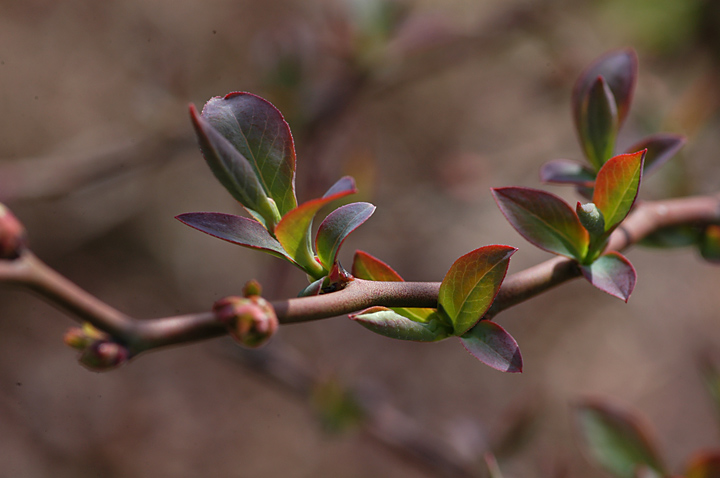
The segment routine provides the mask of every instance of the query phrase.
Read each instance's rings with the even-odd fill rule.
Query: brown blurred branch
[[[211,312],[146,320],[137,320],[122,313],[89,294],[47,266],[27,249],[17,259],[0,261],[0,280],[24,286],[33,290],[72,314],[79,320],[88,322],[111,335],[117,341],[127,346],[131,356],[154,348],[191,342],[224,335],[227,330]],[[371,306],[402,307],[436,307],[440,282],[377,282],[355,279],[342,290],[329,294],[271,302],[280,323],[286,324],[303,322],[333,317],[355,312]],[[720,196],[702,196],[670,200],[640,203],[622,225],[610,238],[609,249],[620,251],[636,243],[654,231],[667,226],[686,224],[707,224],[720,222]],[[579,276],[580,272],[575,262],[565,258],[555,258],[509,276],[505,279],[497,298],[485,318],[493,317],[502,311]]]

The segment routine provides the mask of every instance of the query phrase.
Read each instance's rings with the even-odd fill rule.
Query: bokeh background
[[[56,269],[102,299],[135,317],[150,318],[207,310],[216,299],[239,292],[245,281],[257,277],[269,299],[294,296],[307,280],[281,260],[222,242],[181,225],[173,216],[194,210],[240,213],[241,208],[214,180],[196,147],[186,105],[241,89],[267,97],[284,112],[294,132],[298,153],[297,189],[300,202],[318,196],[343,174],[354,175],[361,190],[357,198],[377,204],[376,215],[347,240],[340,258],[349,267],[355,248],[387,261],[408,280],[440,281],[455,258],[479,246],[494,243],[517,245],[511,273],[550,258],[527,243],[506,224],[488,192],[491,186],[539,186],[538,169],[546,159],[581,158],[569,112],[570,89],[580,69],[607,50],[631,46],[639,52],[640,76],[632,112],[619,140],[622,147],[651,132],[685,133],[690,141],[679,156],[642,186],[644,199],[718,191],[720,16],[713,0],[572,1],[568,0],[416,0],[403,3],[355,0],[174,1],[152,0],[3,1],[0,7],[0,197],[28,227],[32,250]],[[151,353],[110,374],[94,374],[79,366],[61,336],[73,323],[66,315],[23,290],[0,288],[0,477],[142,477],[149,476],[305,477],[434,476],[438,471],[362,419],[353,404],[408,426],[423,457],[441,453],[483,476],[482,455],[517,425],[522,431],[498,456],[505,476],[606,476],[585,459],[572,418],[571,404],[584,396],[601,397],[643,414],[671,468],[679,472],[694,450],[720,446],[716,416],[697,369],[698,357],[720,347],[720,269],[702,261],[693,250],[656,251],[636,248],[628,253],[640,277],[628,305],[578,280],[503,313],[497,320],[519,341],[526,365],[522,375],[501,374],[477,362],[453,340],[435,344],[402,343],[371,334],[344,317],[285,327],[266,349],[247,355],[225,338]],[[571,189],[545,188],[572,200]]]

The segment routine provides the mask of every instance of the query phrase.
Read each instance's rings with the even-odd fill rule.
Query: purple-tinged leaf
[[[316,248],[318,257],[325,268],[330,270],[335,262],[338,251],[343,242],[348,235],[367,220],[375,212],[375,205],[363,202],[358,203],[352,203],[341,207],[330,213],[321,224],[318,230],[316,238]]]
[[[709,262],[720,263],[720,225],[712,224],[705,228],[700,245],[700,251],[703,258]]]
[[[542,165],[540,172],[540,177],[541,181],[547,183],[570,184],[587,187],[592,187],[594,184],[596,172],[576,161],[561,159],[549,161]]]
[[[584,153],[592,165],[598,170],[613,154],[618,128],[618,115],[615,101],[609,87],[602,77],[598,77],[591,86],[583,100],[580,112],[579,122],[577,125],[579,137]]]
[[[461,343],[474,357],[489,366],[502,372],[521,373],[523,364],[519,347],[515,339],[500,326],[488,320],[482,320],[460,338]]]
[[[310,238],[313,219],[320,208],[337,199],[357,192],[353,178],[348,176],[342,178],[333,185],[323,197],[307,201],[285,214],[276,227],[275,235],[282,246],[288,253],[292,257],[299,263],[314,269],[315,260]]]
[[[214,97],[207,102],[202,111],[202,117],[230,142],[251,164],[266,194],[274,200],[282,217],[297,205],[294,190],[296,158],[294,144],[290,129],[279,110],[266,100],[253,94],[242,92],[235,92],[222,97]]]
[[[454,334],[459,336],[464,334],[478,322],[492,304],[498,292],[506,274],[510,258],[517,249],[511,246],[497,245],[491,245],[482,247],[462,256],[455,261],[445,276],[440,286],[438,300],[438,312],[446,318],[453,324]]]
[[[376,281],[386,281],[399,282],[403,280],[399,274],[391,268],[388,264],[363,251],[356,250],[351,271],[353,276],[360,279]]]
[[[423,342],[433,342],[447,338],[451,332],[442,323],[436,313],[424,323],[415,321],[403,316],[388,308],[376,306],[348,316],[352,319],[370,330],[384,336],[396,339]]]
[[[636,272],[634,268],[627,258],[616,252],[612,251],[602,255],[589,265],[581,265],[582,275],[595,287],[609,294],[619,298],[627,302],[635,286],[636,280]]]
[[[252,215],[266,226],[275,224],[274,214],[269,204],[268,199],[250,163],[232,144],[197,113],[195,106],[190,104],[190,113],[202,153],[214,175],[233,197],[241,203]]]
[[[295,263],[292,259],[284,250],[279,242],[269,234],[267,230],[258,222],[244,217],[228,214],[209,212],[198,212],[181,214],[175,217],[185,224],[196,229],[223,240],[246,247],[262,250]]]
[[[599,171],[596,180],[592,201],[603,214],[606,232],[612,231],[629,213],[637,197],[641,181],[645,151],[640,151],[635,153],[618,155],[610,159]]]
[[[575,416],[582,436],[588,449],[590,457],[598,464],[614,475],[620,478],[635,478],[635,474],[640,467],[647,467],[663,476],[667,476],[663,465],[654,445],[639,418],[623,410],[617,408],[603,401],[585,401],[576,407]]]
[[[720,477],[720,450],[697,452],[689,461],[683,478],[716,478]]]
[[[683,135],[665,133],[659,133],[645,138],[627,149],[627,153],[631,153],[647,149],[644,161],[643,174],[647,174],[653,172],[665,163],[677,153],[685,145],[686,139]]]
[[[626,49],[610,52],[597,59],[587,68],[580,75],[574,86],[572,94],[572,105],[575,124],[579,124],[581,106],[588,92],[598,76],[602,76],[608,85],[616,103],[616,107],[618,114],[618,127],[623,124],[628,114],[637,80],[638,62],[636,53],[631,49]]]
[[[352,269],[352,275],[360,279],[378,281],[384,281],[399,282],[403,281],[399,274],[390,267],[389,265],[367,253],[358,250],[355,254]],[[393,311],[416,322],[427,322],[436,311],[431,308],[392,308]]]
[[[507,187],[492,189],[494,197],[500,209],[513,227],[526,239],[533,244],[549,252],[565,256],[579,260],[583,259],[588,250],[589,236],[581,224],[574,210],[560,198],[554,195],[543,191],[528,188]]]

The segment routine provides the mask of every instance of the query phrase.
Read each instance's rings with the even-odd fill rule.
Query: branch
[[[0,280],[27,287],[73,315],[81,322],[87,322],[111,335],[114,340],[125,345],[132,356],[151,349],[201,340],[225,335],[228,331],[212,312],[208,312],[146,320],[140,320],[127,316],[86,292],[50,268],[26,249],[16,260],[0,260]],[[340,291],[312,297],[294,298],[271,302],[280,323],[289,324],[334,317],[358,311],[373,306],[400,307],[436,307],[440,282],[378,282],[355,279]],[[610,238],[608,249],[619,251],[626,249],[655,231],[664,227],[691,224],[708,224],[720,222],[720,196],[700,196],[687,198],[639,203],[631,214]],[[581,275],[576,262],[563,258],[554,258],[509,276],[505,279],[497,298],[484,318],[490,318],[507,309]]]

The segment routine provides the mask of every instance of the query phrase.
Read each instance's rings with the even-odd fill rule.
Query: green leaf
[[[352,275],[360,279],[378,281],[384,281],[399,282],[403,280],[398,273],[385,263],[369,254],[362,251],[356,251],[353,262],[352,271]],[[417,322],[427,322],[436,311],[431,308],[392,308],[392,310],[401,315]]]
[[[592,285],[605,292],[621,299],[627,302],[635,286],[636,280],[636,272],[634,268],[627,258],[616,252],[609,252],[599,257],[589,265],[582,265],[581,270],[583,275]]]
[[[652,442],[638,418],[624,411],[611,406],[607,403],[594,401],[587,401],[577,406],[575,412],[576,418],[583,438],[592,458],[601,466],[614,475],[620,478],[634,478],[636,471],[639,467],[646,466],[662,475],[666,476],[664,468]]]
[[[705,451],[696,453],[690,460],[686,469],[684,476],[686,478],[716,478],[720,477],[720,451],[715,450],[711,451]]]
[[[600,209],[604,217],[606,233],[612,231],[628,214],[637,197],[641,180],[645,151],[640,151],[635,153],[618,155],[610,159],[600,170],[596,179],[592,202]]]
[[[627,149],[626,153],[631,153],[647,149],[644,161],[643,174],[647,174],[656,170],[670,159],[682,148],[686,141],[685,137],[681,135],[665,133],[659,133],[645,138]]]
[[[330,202],[353,193],[357,192],[354,181],[350,176],[342,178],[331,187],[322,198],[315,199],[305,202],[287,213],[278,224],[275,230],[275,235],[283,247],[294,260],[310,270],[322,269],[316,261],[312,250],[311,237],[312,223],[317,211]],[[321,270],[312,275],[323,275]]]
[[[399,282],[403,280],[400,275],[384,262],[365,252],[358,250],[355,254],[352,267],[352,275],[358,278],[366,280]]]
[[[438,311],[453,323],[454,335],[463,335],[479,321],[491,305],[500,289],[501,284],[506,274],[510,257],[517,249],[511,246],[491,245],[479,248],[461,257],[455,261],[441,283],[438,300]]]
[[[540,178],[542,182],[562,184],[571,184],[586,187],[592,187],[594,184],[596,172],[576,161],[561,159],[549,161],[542,165],[540,172]]]
[[[259,222],[239,216],[227,214],[208,212],[199,212],[197,213],[187,213],[176,216],[178,220],[191,227],[223,240],[250,248],[259,249],[285,259],[294,264],[293,260],[285,251],[280,244]]]
[[[316,248],[320,261],[326,269],[330,270],[335,262],[338,251],[346,237],[353,231],[367,220],[375,212],[375,206],[368,203],[363,202],[359,203],[352,203],[341,207],[330,213],[321,224],[316,235]]]
[[[272,228],[276,222],[274,212],[269,204],[267,196],[247,159],[233,147],[233,145],[198,114],[194,106],[190,104],[190,113],[202,153],[214,175],[233,197],[237,200],[259,221],[267,228]]]
[[[599,76],[603,77],[608,85],[616,104],[619,127],[623,124],[628,114],[637,80],[638,68],[637,54],[631,49],[626,49],[610,52],[597,59],[581,73],[573,88],[572,101],[573,116],[577,127],[580,122],[582,104],[588,92]]]
[[[587,92],[582,104],[578,126],[578,133],[585,155],[597,171],[613,154],[618,127],[618,114],[615,101],[608,85],[602,77],[598,77]]]
[[[222,97],[214,97],[207,102],[202,111],[202,117],[230,142],[251,164],[266,194],[273,199],[281,217],[297,206],[294,189],[296,154],[290,129],[279,110],[266,100],[250,93],[235,92]]]
[[[513,337],[497,324],[488,320],[482,320],[460,338],[462,344],[472,355],[482,362],[491,367],[502,372],[521,373],[523,364],[519,347]]]
[[[720,225],[713,224],[706,227],[700,243],[700,251],[703,258],[709,262],[720,263]]]
[[[423,342],[433,342],[447,338],[452,333],[443,324],[436,312],[423,323],[412,320],[388,308],[376,306],[365,310],[359,313],[348,315],[351,319],[359,323],[369,330],[384,336],[396,339]]]
[[[589,235],[580,222],[574,210],[560,198],[552,194],[535,189],[512,187],[491,189],[494,197],[500,209],[513,227],[527,240],[538,247],[549,252],[562,255],[579,260],[583,259],[588,249]]]

